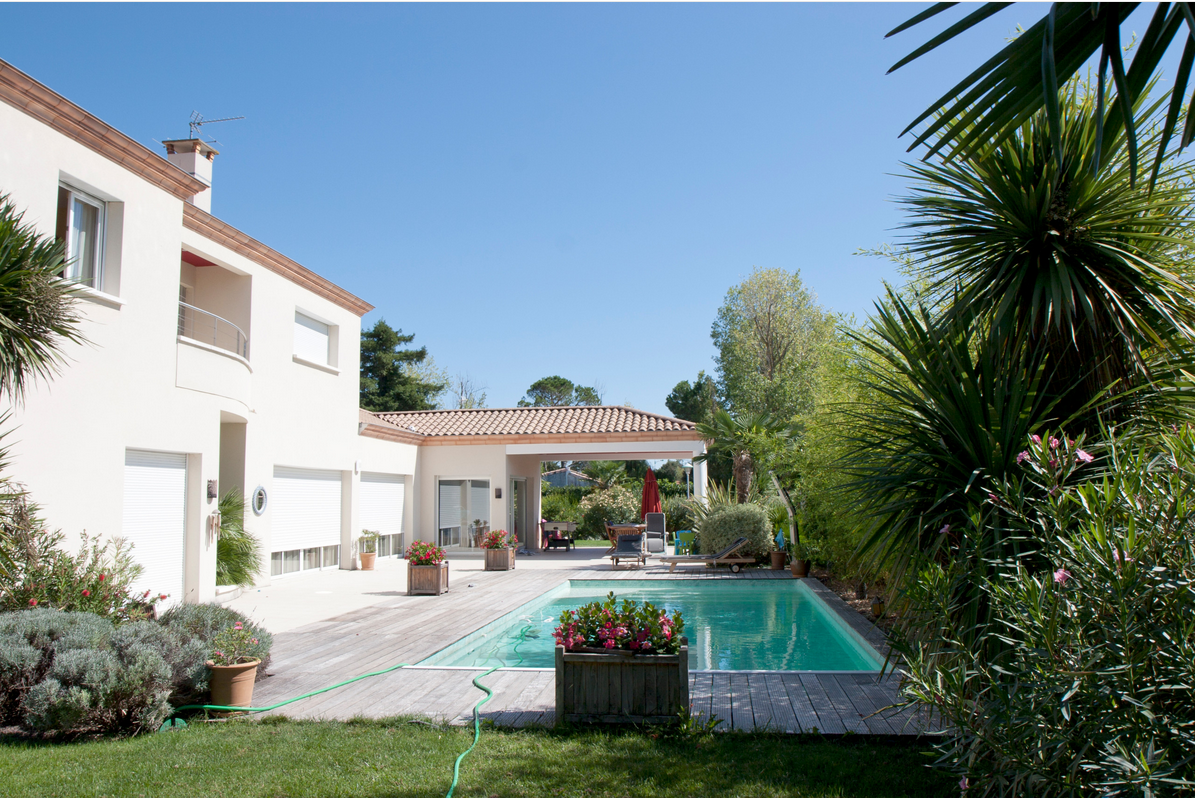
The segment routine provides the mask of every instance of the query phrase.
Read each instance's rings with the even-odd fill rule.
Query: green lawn
[[[62,796],[260,798],[340,797],[405,798],[444,796],[450,786],[452,761],[471,742],[471,730],[411,724],[401,720],[348,722],[238,721],[192,725],[186,729],[132,739],[50,744],[0,739],[0,792],[7,798]],[[655,736],[637,732],[497,730],[483,728],[481,742],[465,761],[455,796],[479,798],[518,796],[575,796],[579,798],[641,798],[670,796],[700,798],[810,796],[874,798],[957,795],[956,780],[925,767],[931,758],[923,748],[846,738],[835,743],[825,739],[727,733],[702,738]]]
[[[593,539],[574,540],[575,547],[598,547],[609,548],[610,544],[607,540]]]

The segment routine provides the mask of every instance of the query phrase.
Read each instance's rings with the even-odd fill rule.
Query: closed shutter
[[[132,585],[137,594],[149,590],[153,594],[166,594],[169,598],[164,602],[167,606],[182,602],[184,589],[186,502],[186,455],[135,450],[126,450],[123,504],[122,536],[133,545],[132,557],[143,569],[143,573]]]
[[[457,480],[442,481],[439,486],[439,518],[438,529],[447,529],[461,526],[461,504],[462,482]]]
[[[329,326],[296,311],[295,318],[295,347],[294,354],[307,361],[322,364],[329,364]]]
[[[469,521],[478,520],[488,523],[490,519],[489,510],[489,481],[471,481],[469,485]]]
[[[275,466],[269,507],[272,518],[272,536],[271,551],[282,551],[339,544],[341,539],[341,472],[333,470],[312,470]]]
[[[378,532],[383,535],[401,534],[404,506],[404,483],[402,475],[395,475],[363,472],[361,475],[359,508],[361,528]]]

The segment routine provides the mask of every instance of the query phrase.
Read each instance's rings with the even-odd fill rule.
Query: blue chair
[[[692,545],[695,538],[695,533],[691,531],[676,531],[675,554],[679,555],[692,553]]]

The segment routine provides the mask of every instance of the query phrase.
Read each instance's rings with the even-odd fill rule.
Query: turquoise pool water
[[[603,598],[612,590],[619,597],[651,602],[659,607],[682,613],[689,642],[691,670],[761,670],[862,671],[878,670],[883,662],[876,652],[801,581],[686,580],[682,581],[633,580],[574,580],[516,609],[419,663],[424,666],[459,667],[554,667],[554,630],[561,612]]]

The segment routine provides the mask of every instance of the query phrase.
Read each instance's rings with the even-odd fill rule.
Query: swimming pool
[[[883,659],[802,581],[678,580],[573,580],[525,604],[417,664],[424,666],[451,667],[513,667],[554,668],[554,631],[562,611],[604,598],[612,590],[618,597],[650,602],[661,608],[682,613],[689,645],[691,670],[879,671]]]

